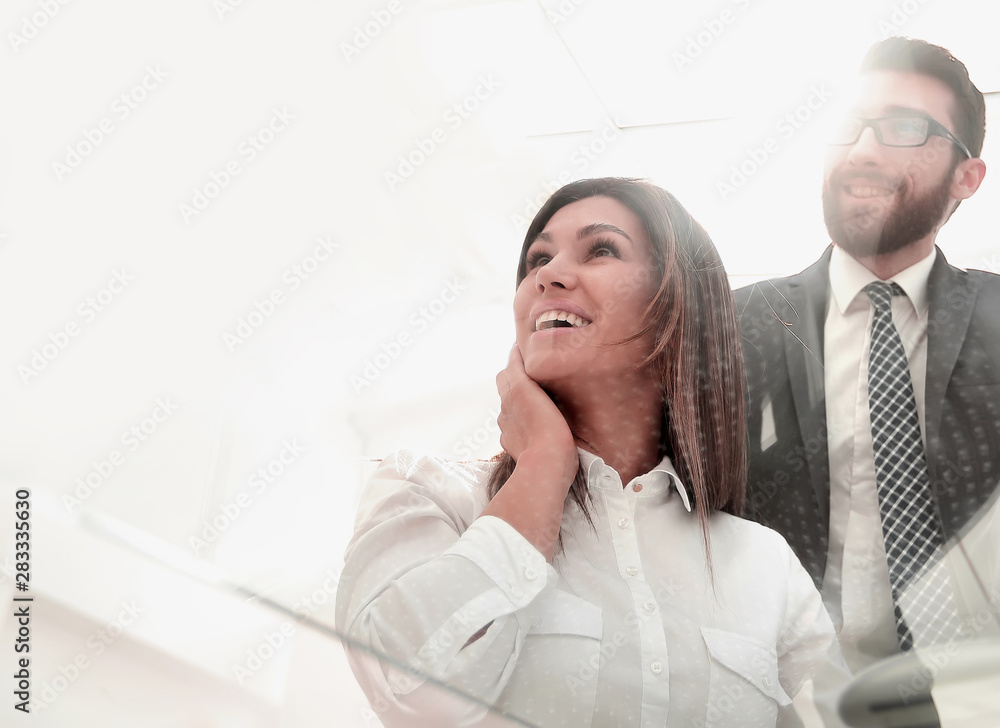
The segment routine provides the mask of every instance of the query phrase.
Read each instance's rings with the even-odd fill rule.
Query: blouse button
[[[640,492],[643,488],[643,487],[642,483],[635,483],[633,486],[633,491],[636,492]]]
[[[531,580],[535,579],[538,575],[537,570],[532,567],[528,567],[523,571],[524,575],[527,579]]]
[[[661,674],[663,669],[662,663],[658,661],[654,661],[650,666],[651,671],[655,674]]]
[[[762,681],[764,686],[769,689],[772,687],[772,682],[771,678],[767,677],[763,677]]]
[[[627,575],[632,576],[632,577],[637,576],[638,572],[638,568],[634,566],[630,566],[626,568],[626,571]]]
[[[630,519],[626,517],[621,517],[617,522],[619,527],[625,529],[630,525]]]
[[[655,609],[655,604],[652,602],[647,602],[643,604],[643,606],[644,610],[648,613],[652,613]]]

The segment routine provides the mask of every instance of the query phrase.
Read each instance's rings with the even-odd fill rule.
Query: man
[[[756,284],[737,291],[749,386],[750,471],[747,516],[782,532],[818,585],[839,632],[846,661],[855,670],[905,649],[973,636],[969,614],[984,613],[997,624],[996,557],[965,580],[956,579],[957,549],[947,549],[976,526],[995,500],[1000,473],[1000,276],[951,267],[935,244],[937,233],[961,201],[974,195],[983,178],[984,101],[964,68],[947,50],[918,40],[891,38],[873,46],[863,62],[854,105],[829,146],[823,185],[824,216],[833,244],[816,263],[797,275]]]

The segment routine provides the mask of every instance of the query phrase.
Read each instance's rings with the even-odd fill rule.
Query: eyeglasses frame
[[[897,114],[874,118],[865,118],[855,117],[861,124],[856,137],[850,142],[831,143],[832,146],[849,146],[857,143],[866,128],[872,128],[878,142],[883,146],[895,148],[915,148],[926,145],[931,136],[940,136],[954,143],[970,160],[973,156],[967,146],[943,125],[939,122],[932,118],[916,114]],[[890,119],[911,119],[921,119],[928,122],[927,136],[922,143],[910,145],[890,144],[884,141],[878,123]]]

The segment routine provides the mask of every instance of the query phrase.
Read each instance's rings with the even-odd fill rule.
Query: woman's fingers
[[[497,375],[497,387],[501,400],[501,411],[497,420],[501,433],[500,444],[515,460],[530,445],[539,445],[552,439],[572,443],[572,436],[565,418],[547,393],[526,372],[520,351],[516,345],[510,351],[507,367]]]

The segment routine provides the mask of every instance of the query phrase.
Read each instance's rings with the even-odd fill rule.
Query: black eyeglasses
[[[890,116],[872,119],[848,118],[835,128],[829,143],[835,145],[850,145],[857,142],[865,128],[871,127],[880,144],[891,147],[915,147],[924,146],[931,135],[943,137],[954,143],[969,159],[973,156],[965,144],[940,123],[932,119],[919,116]]]

